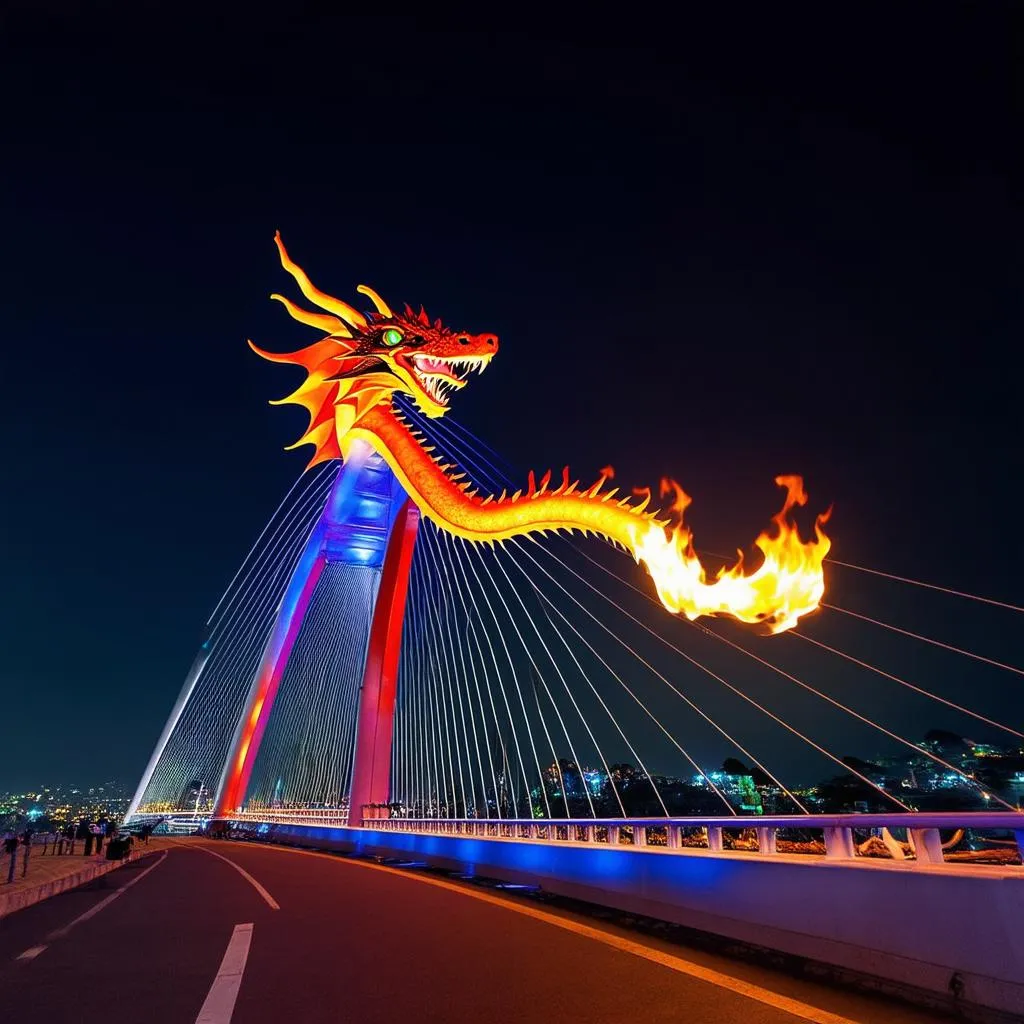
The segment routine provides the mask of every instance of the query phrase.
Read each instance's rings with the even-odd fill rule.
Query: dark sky
[[[624,13],[563,24],[513,14],[494,24],[311,16],[300,3],[187,19],[161,4],[117,16],[60,4],[9,8],[0,27],[0,171],[3,481],[0,509],[1,786],[118,776],[134,783],[191,661],[206,616],[304,460],[280,449],[297,435],[301,414],[268,406],[293,380],[250,354],[244,339],[283,349],[307,340],[266,296],[287,286],[271,241],[279,228],[295,256],[327,290],[348,297],[365,281],[394,302],[422,303],[453,326],[500,334],[500,360],[458,400],[456,416],[516,464],[541,468],[570,462],[587,476],[611,461],[625,482],[647,483],[671,472],[693,493],[697,539],[710,548],[748,543],[776,506],[775,473],[803,472],[818,509],[834,502],[835,557],[1020,603],[1021,593],[1021,176],[1015,153],[1022,116],[1008,4],[859,8],[856,22],[821,13],[810,19],[630,22]],[[883,591],[835,570],[835,600],[1021,662],[1020,617],[937,603],[915,591]],[[976,683],[955,664],[950,693],[977,697],[993,717],[1022,722],[1021,678],[991,673]]]

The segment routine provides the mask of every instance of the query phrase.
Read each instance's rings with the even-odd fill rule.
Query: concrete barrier
[[[555,894],[658,918],[758,947],[766,947],[884,983],[908,996],[945,1009],[992,1011],[1024,1019],[1024,872],[1018,867],[922,865],[904,861],[834,860],[787,855],[758,857],[738,852],[685,851],[646,847],[611,847],[569,842],[545,843],[508,839],[397,832],[373,829],[278,824],[255,826],[266,839],[380,856],[399,856],[515,882],[533,883]]]

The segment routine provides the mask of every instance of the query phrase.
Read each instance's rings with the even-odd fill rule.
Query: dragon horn
[[[365,285],[358,285],[357,292],[366,295],[373,303],[380,314],[387,318],[392,318],[394,315],[387,303],[383,300],[375,290]]]
[[[274,235],[283,268],[293,276],[304,296],[324,310],[338,315],[349,325],[357,327],[366,327],[367,319],[357,310],[340,300],[324,293],[315,287],[302,269],[291,260],[278,231]]]

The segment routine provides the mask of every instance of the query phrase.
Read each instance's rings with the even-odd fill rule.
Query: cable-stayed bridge
[[[990,975],[993,922],[982,910],[990,897],[1021,899],[1020,852],[1024,839],[1015,783],[998,785],[983,768],[997,736],[1011,752],[1024,738],[1014,724],[1001,721],[992,687],[1023,674],[1016,665],[845,606],[847,577],[981,610],[1012,626],[1020,608],[835,562],[829,592],[820,615],[776,640],[740,633],[723,621],[669,616],[622,553],[597,541],[549,537],[488,547],[450,536],[423,519],[383,460],[365,445],[344,463],[326,462],[300,478],[272,518],[209,620],[207,635],[138,787],[130,815],[137,820],[163,816],[188,827],[212,821],[289,841],[435,862],[680,921],[858,970],[872,957],[872,972],[925,989],[967,976],[976,1002],[1003,1007],[1020,995],[1013,968]],[[458,463],[480,487],[501,490],[508,471],[497,456],[451,420],[426,421],[409,405],[404,410],[447,462]],[[864,899],[888,901],[897,913],[920,915],[922,905],[958,921],[943,949],[914,952],[915,927],[864,950]],[[822,812],[820,791],[789,777],[790,751],[807,750],[820,778],[835,777],[862,814]],[[988,739],[967,756],[922,735],[934,721]],[[812,906],[843,906],[848,885],[850,906],[842,925],[812,909],[791,920],[798,886]],[[851,734],[861,750],[888,752],[888,767],[847,757]],[[958,813],[940,810],[948,794],[973,795],[976,807]],[[952,666],[944,676],[905,671],[937,657]],[[723,873],[713,884],[702,875],[710,858]],[[964,884],[973,908],[966,924],[959,902]]]
[[[1024,676],[1014,628],[1024,607],[827,557],[826,512],[804,541],[795,516],[807,500],[800,477],[778,477],[786,502],[757,540],[755,564],[696,549],[683,517],[690,499],[676,483],[661,481],[667,513],[654,512],[650,491],[620,494],[608,466],[591,486],[550,471],[522,478],[447,414],[449,397],[497,353],[497,337],[451,331],[421,310],[396,314],[372,288],[359,286],[376,310],[367,314],[317,289],[276,238],[282,264],[316,312],[275,295],[294,319],[321,332],[320,340],[295,353],[259,355],[304,369],[306,378],[286,400],[308,412],[313,459],[268,523],[208,620],[206,636],[139,783],[128,818],[374,856],[536,887],[554,895],[650,917],[887,984],[943,1008],[977,1013],[1024,1012],[1024,868],[1024,732],[1005,695]],[[986,624],[964,641],[960,626]]]

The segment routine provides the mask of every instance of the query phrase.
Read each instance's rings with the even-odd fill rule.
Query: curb
[[[127,864],[136,858],[134,854],[119,861],[105,861],[89,865],[71,875],[45,882],[35,887],[8,894],[3,893],[0,886],[0,920],[8,915],[63,892],[77,887]]]

